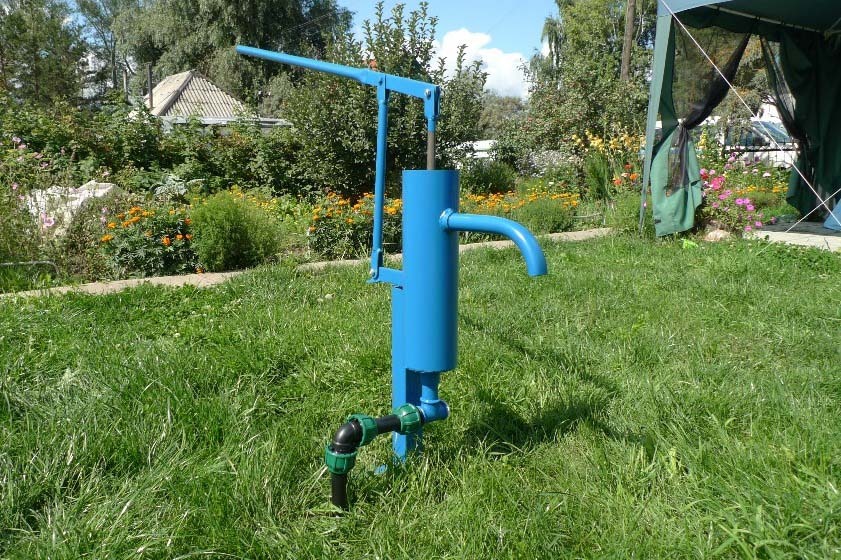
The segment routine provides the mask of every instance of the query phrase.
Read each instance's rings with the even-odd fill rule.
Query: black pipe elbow
[[[352,420],[342,425],[337,431],[332,439],[330,447],[334,452],[345,454],[354,452],[359,446],[362,440],[363,435],[363,431],[358,421]]]

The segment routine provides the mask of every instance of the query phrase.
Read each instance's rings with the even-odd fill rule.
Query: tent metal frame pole
[[[810,27],[795,25],[772,19],[754,15],[748,14],[727,8],[724,8],[717,5],[711,5],[706,7],[708,7],[717,11],[746,18],[747,19],[754,20],[795,29],[807,31],[820,34],[824,34],[824,32]],[[838,21],[833,27],[839,23]]]

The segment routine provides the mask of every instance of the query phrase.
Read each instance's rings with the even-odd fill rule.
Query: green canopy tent
[[[688,130],[701,123],[724,98],[750,38],[760,37],[770,86],[784,124],[799,146],[798,160],[789,184],[788,201],[806,216],[819,217],[831,208],[826,201],[841,185],[841,25],[841,0],[658,0],[658,16],[648,115],[643,185],[650,185],[656,234],[660,236],[688,230],[694,226],[695,211],[702,202],[702,181],[693,143]],[[680,68],[675,65],[675,51],[681,37],[689,37],[695,50],[709,58],[704,62],[712,72],[706,80],[699,75],[695,81],[695,99],[685,103],[682,111],[675,99],[688,88],[675,86],[680,80]],[[729,57],[708,55],[692,35],[694,31],[711,29],[734,38]],[[662,138],[654,140],[658,116],[662,123]],[[646,203],[646,192],[643,188],[641,226]],[[684,83],[692,80],[683,75]]]

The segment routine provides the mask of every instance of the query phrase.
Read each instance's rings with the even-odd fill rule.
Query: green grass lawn
[[[322,468],[324,444],[349,413],[386,414],[390,409],[389,302],[387,287],[365,285],[364,268],[305,275],[281,266],[258,270],[213,290],[139,288],[114,295],[5,300],[0,303],[0,558],[546,558],[550,557],[677,558],[825,558],[841,556],[841,257],[828,253],[745,243],[692,246],[618,238],[546,247],[551,276],[529,280],[515,251],[478,251],[461,257],[460,367],[442,378],[442,395],[453,409],[450,420],[427,427],[425,454],[379,477],[371,471],[391,457],[386,437],[363,449],[350,479],[352,511],[338,517],[329,505],[329,477]]]

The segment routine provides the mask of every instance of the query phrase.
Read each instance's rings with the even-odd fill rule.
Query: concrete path
[[[136,279],[107,282],[98,282],[73,286],[65,286],[47,289],[1,294],[0,298],[49,296],[69,293],[104,294],[113,293],[141,285],[149,285],[179,287],[187,285],[204,288],[220,284],[246,271],[234,271],[221,273],[209,273]],[[608,235],[612,231],[609,227],[591,230],[550,234],[539,238],[554,241],[580,241]],[[369,262],[368,259],[308,263],[298,266],[299,271],[318,271],[335,266],[353,266]],[[514,246],[511,241],[494,241],[482,243],[466,244],[460,246],[460,252],[488,247],[502,249]],[[403,255],[397,254],[388,257],[399,261]]]
[[[97,282],[72,286],[65,286],[47,289],[0,294],[0,298],[25,297],[32,297],[63,294],[68,293],[107,294],[142,285],[153,285],[177,287],[188,285],[198,287],[207,287],[219,284],[246,271],[234,271],[221,273],[208,273],[123,280],[108,282]]]
[[[841,232],[837,232],[824,228],[821,223],[813,222],[803,222],[788,232],[794,222],[788,223],[779,223],[775,225],[766,225],[760,231],[751,232],[748,237],[756,239],[766,239],[771,242],[813,247],[831,251],[841,251]]]
[[[606,236],[612,232],[612,228],[600,228],[588,230],[549,234],[538,236],[539,240],[548,240],[553,242],[580,241]],[[296,270],[315,272],[338,266],[356,266],[369,263],[371,259],[357,259],[353,260],[330,261],[307,263],[298,266]],[[514,242],[506,240],[461,244],[459,248],[459,253],[483,248],[504,249],[514,247]],[[387,255],[387,259],[397,262],[402,261],[402,253],[401,254]]]

